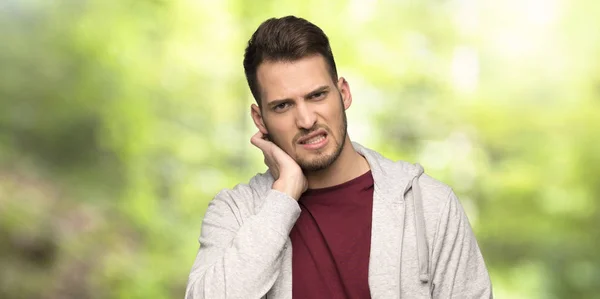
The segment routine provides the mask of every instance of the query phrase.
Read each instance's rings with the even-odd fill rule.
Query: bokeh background
[[[340,74],[348,79],[355,99],[348,113],[350,138],[393,158],[422,163],[428,173],[452,186],[466,209],[489,268],[496,298],[600,298],[600,210],[600,2],[593,0],[396,0],[260,1],[146,0],[2,0],[0,4],[0,298],[183,298],[187,277],[196,253],[202,217],[209,201],[220,189],[234,186],[265,170],[260,153],[248,141],[255,130],[248,113],[252,99],[243,74],[242,61],[245,44],[258,25],[268,17],[294,14],[312,20],[329,35]]]

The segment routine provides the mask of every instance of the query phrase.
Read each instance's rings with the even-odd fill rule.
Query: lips
[[[307,144],[316,143],[322,140],[322,138],[327,137],[327,133],[324,129],[320,129],[313,132],[306,136],[299,138],[297,142],[300,144]]]
[[[314,144],[320,142],[327,137],[324,135],[318,135],[314,137],[303,142],[302,144]]]

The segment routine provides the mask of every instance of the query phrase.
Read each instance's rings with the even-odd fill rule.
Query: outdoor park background
[[[260,152],[248,142],[255,129],[248,114],[252,99],[243,74],[242,57],[245,44],[256,27],[268,17],[295,14],[315,22],[329,35],[340,74],[348,79],[355,99],[348,112],[350,137],[394,159],[421,163],[429,174],[453,186],[467,212],[490,271],[496,298],[600,298],[600,204],[600,2],[593,0],[440,0],[217,1],[67,0],[3,0],[0,4],[0,298],[183,298],[187,277],[196,253],[202,217],[209,201],[221,188],[230,188],[265,170]]]

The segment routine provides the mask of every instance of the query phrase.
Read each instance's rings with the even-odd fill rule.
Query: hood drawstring
[[[423,167],[419,164],[414,164],[417,168],[417,172],[406,190],[404,196],[412,187],[413,193],[413,203],[414,209],[415,229],[417,244],[417,252],[419,268],[419,280],[423,283],[428,283],[430,279],[429,274],[429,254],[427,242],[422,199],[421,190],[419,183],[419,178],[424,172]]]

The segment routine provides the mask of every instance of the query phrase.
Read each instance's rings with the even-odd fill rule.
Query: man
[[[401,162],[393,162],[349,139],[345,111],[351,106],[352,96],[348,82],[338,75],[328,39],[321,29],[306,20],[291,16],[264,21],[252,36],[245,51],[244,68],[250,89],[257,103],[251,106],[251,114],[258,131],[250,141],[263,152],[268,171],[252,178],[248,184],[237,185],[233,190],[222,190],[211,202],[204,217],[198,254],[190,274],[185,298],[383,298],[492,298],[491,286],[486,267],[467,218],[457,198],[449,187],[424,174],[422,166]]]

